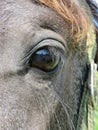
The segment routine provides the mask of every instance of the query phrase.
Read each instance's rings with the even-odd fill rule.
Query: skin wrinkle
[[[88,16],[87,11],[83,9],[81,15],[79,14],[78,9],[81,11],[81,5],[79,1],[77,6],[75,2],[73,5],[69,0],[65,6],[66,1],[62,0],[62,4],[58,4],[59,1],[55,0],[52,5],[46,4],[51,0],[43,0],[44,4],[38,4],[39,0],[35,2],[30,0],[4,0],[0,2],[0,105],[0,130],[75,130],[77,123],[79,107],[79,103],[81,102],[82,95],[80,94],[83,89],[82,88],[85,83],[85,76],[87,72],[88,58],[88,54],[87,50],[86,41],[84,37],[87,36],[88,30],[86,26],[86,22]],[[57,70],[50,74],[36,68],[23,64],[24,58],[30,50],[32,50],[37,46],[36,50],[41,48],[42,42],[38,44],[37,43],[45,39],[48,39],[45,41],[51,41],[48,43],[51,47],[55,46],[56,40],[59,44],[64,43],[64,50],[61,49],[59,45],[56,45],[56,49],[57,53],[61,54],[61,57],[63,64],[61,63]],[[60,12],[58,12],[58,9],[62,10],[62,6],[66,15],[66,16]],[[73,44],[78,41],[77,48],[73,48]],[[68,7],[72,4],[73,11],[71,9],[68,13]],[[72,38],[72,32],[76,31],[75,35]],[[87,5],[86,4],[83,0],[84,6],[86,10]],[[78,44],[83,44],[83,48],[80,49],[80,45]],[[79,19],[76,18],[80,16],[81,20],[79,23]],[[85,36],[82,36],[83,32],[85,32]],[[78,16],[74,16],[76,12]],[[71,20],[71,16],[73,16],[72,22]],[[84,17],[87,18],[83,21]],[[51,43],[54,39],[55,42]],[[62,51],[65,51],[63,55]],[[92,35],[89,33],[91,38]]]

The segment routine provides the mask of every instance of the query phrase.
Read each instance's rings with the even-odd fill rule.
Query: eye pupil
[[[42,48],[33,53],[32,57],[31,55],[30,63],[30,67],[35,67],[40,69],[46,72],[48,72],[54,70],[58,65],[60,59],[59,56],[57,56],[54,52],[55,49],[53,49],[53,50],[46,47],[47,48],[43,47],[45,48]]]

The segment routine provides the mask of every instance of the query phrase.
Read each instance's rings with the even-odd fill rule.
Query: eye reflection
[[[60,56],[59,56],[56,48],[54,47],[44,47],[37,50],[37,51],[32,54],[30,61],[30,67],[35,67],[40,69],[46,72],[54,71],[57,67],[60,61]]]

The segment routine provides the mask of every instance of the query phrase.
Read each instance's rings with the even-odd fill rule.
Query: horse
[[[94,128],[93,123],[93,110],[94,106],[93,101],[93,76],[92,69],[94,65],[94,59],[97,64],[98,59],[97,56],[98,52],[97,47],[98,37],[97,29],[98,21],[98,4],[97,0],[30,0],[0,0],[0,130],[89,130]]]

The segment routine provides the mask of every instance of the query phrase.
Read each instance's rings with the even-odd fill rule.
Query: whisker
[[[54,115],[58,124],[59,130],[62,130],[59,119],[58,118],[55,112]]]
[[[52,87],[52,90],[55,94],[62,106],[66,114],[68,119],[68,123],[71,129],[71,130],[75,130],[75,127],[73,122],[69,115],[68,110],[67,112],[67,108],[71,108],[69,106],[64,103],[62,99],[56,92]],[[70,125],[70,123],[71,123],[71,124]]]

